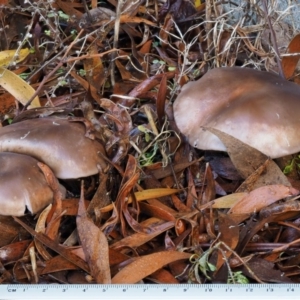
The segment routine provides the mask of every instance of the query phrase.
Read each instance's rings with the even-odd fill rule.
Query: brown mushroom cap
[[[98,153],[105,153],[103,146],[98,142],[85,137],[86,130],[84,123],[74,122],[70,122],[64,119],[43,118],[41,119],[32,119],[13,124],[0,129],[0,152],[12,152],[26,154],[31,156],[48,165],[53,171],[58,178],[65,179],[84,177],[99,173],[98,164],[103,170],[106,166],[106,163]]]
[[[30,156],[8,152],[4,152],[0,154],[0,215],[20,216],[24,215],[26,208],[33,214],[39,211],[52,202],[53,198],[53,193],[50,187],[49,187],[43,174],[37,165],[38,161]]]
[[[300,86],[282,79],[278,76],[270,73],[244,68],[233,67],[214,69],[208,72],[198,81],[190,82],[183,87],[174,104],[174,118],[179,129],[188,139],[189,143],[193,146],[203,150],[213,150],[226,151],[225,147],[219,138],[208,131],[203,130],[201,126],[209,127],[218,129],[257,149],[271,158],[276,158],[295,153],[300,151]]]

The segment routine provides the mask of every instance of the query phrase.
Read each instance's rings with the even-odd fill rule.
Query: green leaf
[[[292,159],[291,163],[285,166],[283,172],[285,175],[286,175],[292,172],[294,168],[294,165],[295,159]]]

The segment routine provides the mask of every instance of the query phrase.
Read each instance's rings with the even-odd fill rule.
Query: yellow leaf
[[[0,85],[12,95],[20,102],[24,105],[29,101],[35,92],[35,90],[28,84],[22,79],[14,73],[2,67],[0,67]],[[40,107],[40,104],[38,96],[36,96],[29,107],[30,108]]]
[[[135,193],[135,196],[137,200],[138,201],[156,198],[167,196],[177,193],[181,190],[180,189],[162,188],[159,188],[155,189],[151,189],[145,190],[138,192]]]
[[[246,193],[235,193],[233,194],[227,195],[219,198],[215,200],[214,199],[214,204],[211,206],[214,208],[231,208],[236,202],[240,200],[248,194]]]
[[[195,0],[195,6],[196,8],[200,6],[202,4],[201,1],[202,0]]]
[[[138,192],[135,192],[135,196],[137,201],[139,201],[167,196],[177,193],[182,190],[178,189],[164,188],[158,188],[156,189],[151,189]],[[111,204],[109,205],[104,207],[99,210],[102,212],[107,212],[113,209],[113,205]],[[129,196],[128,203],[130,203],[132,202],[132,198],[130,197]]]
[[[28,55],[30,53],[28,48],[24,48],[26,49],[21,49],[18,54],[18,56],[14,57],[16,52],[16,50],[9,50],[1,51],[0,54],[0,66],[4,67],[9,65],[12,61],[17,62],[19,62],[25,59]]]

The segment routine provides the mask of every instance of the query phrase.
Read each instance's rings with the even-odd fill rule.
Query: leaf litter
[[[1,74],[0,114],[2,126],[25,119],[48,116],[72,117],[72,121],[85,119],[87,135],[102,142],[107,154],[108,169],[99,169],[99,175],[77,181],[63,182],[68,191],[68,199],[61,199],[57,180],[45,164],[39,165],[55,195],[53,205],[46,208],[37,216],[1,217],[0,262],[1,283],[192,283],[243,283],[256,282],[299,283],[299,180],[298,175],[292,179],[285,175],[275,162],[256,150],[215,129],[205,128],[220,137],[227,149],[227,153],[206,153],[192,148],[178,131],[172,113],[172,103],[182,85],[201,76],[209,69],[222,66],[245,65],[258,69],[279,72],[279,66],[272,42],[261,37],[273,31],[278,35],[278,19],[288,32],[290,45],[280,35],[278,40],[284,74],[299,83],[295,70],[299,57],[299,35],[278,16],[277,1],[271,2],[269,16],[263,15],[256,3],[245,13],[256,17],[255,27],[234,19],[234,11],[240,8],[210,1],[191,2],[187,5],[180,0],[163,2],[104,1],[99,7],[92,0],[90,9],[78,1],[73,2],[58,0],[54,2],[40,1],[16,6],[7,1],[1,6],[0,15],[2,21],[0,62]]]

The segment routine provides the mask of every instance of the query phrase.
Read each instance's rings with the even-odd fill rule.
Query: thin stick
[[[117,4],[116,10],[116,14],[114,30],[114,35],[113,48],[118,48],[119,35],[120,25],[120,19],[124,2],[124,0],[119,0]],[[111,61],[112,65],[111,68],[111,83],[113,87],[115,84],[115,79],[114,75],[115,69],[115,62],[114,60],[116,56],[114,52]]]
[[[282,65],[278,48],[278,46],[275,33],[272,25],[271,22],[268,12],[267,1],[269,0],[263,0],[262,4],[266,19],[267,19],[269,27],[271,34],[271,38],[275,54],[276,54],[276,59],[278,66],[279,71],[279,75],[284,79],[286,79],[283,70]]]

